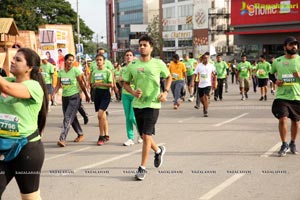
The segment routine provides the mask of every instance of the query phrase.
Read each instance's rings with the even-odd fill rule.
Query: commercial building
[[[203,54],[204,52],[209,51],[213,54],[220,53],[228,54],[231,49],[233,53],[233,41],[233,36],[226,34],[229,30],[230,16],[229,12],[230,10],[230,0],[160,0],[160,15],[162,23],[162,36],[164,43],[163,51],[165,60],[169,61],[175,53],[179,54],[181,56],[184,54],[190,54],[190,56],[198,57],[199,54]]]
[[[241,54],[246,54],[250,60],[254,60],[258,58],[260,54],[266,54],[269,58],[272,56],[276,57],[283,54],[283,41],[288,36],[295,36],[299,41],[300,37],[300,4],[299,0],[232,0],[231,7],[231,25],[232,31],[229,33],[235,35],[234,40],[234,44],[237,45],[238,52]]]

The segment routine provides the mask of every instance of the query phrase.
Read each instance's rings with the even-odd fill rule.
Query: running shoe
[[[200,109],[200,106],[195,105],[194,108],[196,109]]]
[[[194,100],[194,96],[191,96],[188,100],[189,102],[193,102]]]
[[[128,139],[127,141],[123,143],[123,146],[129,146],[134,145],[134,143],[132,139]]]
[[[280,157],[284,157],[285,156],[287,151],[288,151],[289,148],[287,143],[285,141],[281,146],[280,151],[279,149],[278,156]]]
[[[147,171],[141,167],[139,167],[135,176],[136,179],[141,181],[144,180],[145,176],[146,178]]]
[[[245,93],[245,98],[248,99],[248,95],[249,94]]]
[[[100,146],[104,145],[104,136],[99,136],[99,138],[97,142],[97,145]]]
[[[163,161],[163,157],[165,153],[166,149],[164,146],[160,146],[158,147],[162,150],[161,151],[160,153],[155,153],[154,160],[154,165],[157,169],[158,168],[162,165]]]
[[[260,99],[259,100],[259,101],[263,101],[264,99],[264,97],[262,95]]]
[[[109,142],[110,140],[110,139],[109,135],[105,135],[104,138],[104,142]]]
[[[65,147],[66,146],[66,142],[64,141],[58,141],[57,144],[59,147]]]
[[[88,124],[89,120],[89,118],[87,116],[82,119],[84,119],[84,123],[85,125]]]
[[[207,111],[203,111],[204,117],[208,117],[208,112]]]
[[[298,155],[299,154],[296,148],[296,146],[294,142],[292,142],[289,144],[290,152],[293,154]]]
[[[267,101],[267,95],[264,96],[264,101]]]
[[[80,142],[84,140],[85,139],[84,135],[78,135],[77,138],[74,139],[74,142]]]
[[[241,99],[243,101],[245,101],[245,97],[243,95]]]
[[[143,143],[143,138],[142,140],[141,136],[138,136],[137,142],[139,143]]]

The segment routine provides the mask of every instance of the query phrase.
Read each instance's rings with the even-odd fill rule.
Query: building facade
[[[197,57],[207,51],[211,51],[211,54],[222,53],[228,54],[232,48],[229,47],[233,46],[233,36],[228,35],[230,20],[230,0],[160,0],[160,15],[162,23],[162,35],[164,42],[163,52],[165,61],[169,61],[175,53],[179,54],[181,56],[184,54],[189,54],[190,56]]]
[[[300,4],[299,0],[232,0],[231,15],[231,25],[232,31],[229,33],[235,35],[234,42],[240,54],[245,54],[251,60],[256,60],[261,54],[265,54],[268,58],[272,57],[276,57],[284,54],[283,49],[283,41],[288,36],[293,36],[300,40]]]

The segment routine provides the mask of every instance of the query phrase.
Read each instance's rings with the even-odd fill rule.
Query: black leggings
[[[0,200],[6,187],[14,176],[22,194],[27,194],[35,192],[39,189],[40,176],[41,170],[44,160],[44,148],[43,144],[41,140],[34,142],[30,142],[24,146],[18,156],[13,160],[9,162],[0,162]]]

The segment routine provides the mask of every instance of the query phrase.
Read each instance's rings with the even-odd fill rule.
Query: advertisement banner
[[[249,25],[262,24],[283,23],[300,22],[300,4],[299,0],[231,0],[231,26]]]
[[[208,28],[208,15],[209,1],[205,0],[194,0],[194,8],[193,25],[193,29],[203,29]]]

